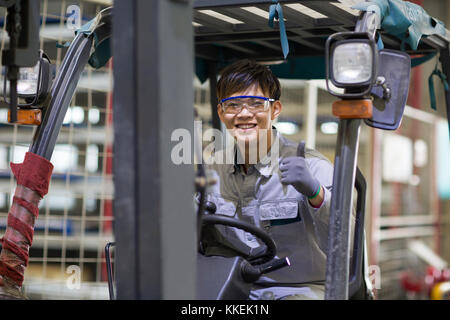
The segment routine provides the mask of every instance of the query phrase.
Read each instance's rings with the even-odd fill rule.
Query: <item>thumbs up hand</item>
[[[293,157],[289,157],[282,159],[279,166],[281,173],[281,182],[286,185],[289,184],[293,186],[299,192],[305,195],[309,198],[313,197],[317,194],[320,187],[320,183],[311,173],[306,161],[305,156],[305,142],[301,141],[297,149],[297,156]]]

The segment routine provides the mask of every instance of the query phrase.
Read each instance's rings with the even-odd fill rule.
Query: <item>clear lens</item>
[[[230,113],[237,114],[241,112],[243,107],[245,106],[249,112],[255,113],[267,110],[270,104],[268,100],[256,98],[237,98],[235,99],[231,99],[226,101],[222,103],[223,108],[226,113]]]
[[[333,56],[333,74],[335,82],[343,84],[355,84],[365,82],[371,79],[372,71],[372,63],[373,63],[371,46],[366,43],[345,43],[340,45],[339,45],[334,49]]]
[[[39,61],[34,67],[28,68],[20,68],[20,72],[18,81],[17,86],[18,95],[34,95],[37,93],[37,89],[39,73]]]

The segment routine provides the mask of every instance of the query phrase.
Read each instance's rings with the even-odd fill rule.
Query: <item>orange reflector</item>
[[[17,112],[17,121],[14,123],[25,125],[40,125],[42,120],[42,113],[40,109],[18,109]],[[10,111],[8,111],[8,122],[12,122],[10,120]]]
[[[371,118],[372,114],[373,107],[372,100],[368,99],[362,99],[358,100],[340,100],[333,102],[332,109],[333,115],[339,118],[344,119],[354,118],[358,119]]]

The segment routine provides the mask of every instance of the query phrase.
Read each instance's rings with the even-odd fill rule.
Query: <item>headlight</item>
[[[332,53],[332,64],[333,68],[332,77],[336,86],[342,86],[362,84],[366,83],[371,80],[373,64],[373,54],[369,43],[351,42],[347,43],[337,44]]]
[[[335,96],[353,98],[361,97],[369,93],[372,86],[376,79],[377,61],[378,58],[374,39],[372,39],[368,33],[350,32],[342,32],[331,35],[328,39],[326,46],[327,72],[327,87],[329,92]],[[339,93],[330,86],[329,81],[335,87],[345,89],[345,93]]]
[[[35,107],[45,100],[50,90],[56,71],[55,66],[50,63],[50,60],[46,54],[42,51],[40,51],[38,60],[35,66],[31,67],[23,67],[19,68],[19,77],[17,83],[17,96],[26,102],[18,103],[18,107]],[[10,92],[9,83],[5,76],[3,87],[3,93],[5,101],[9,101],[9,96]]]
[[[19,68],[19,78],[17,84],[17,94],[21,97],[34,96],[37,94],[39,74],[40,64],[39,60],[35,67],[27,68]]]

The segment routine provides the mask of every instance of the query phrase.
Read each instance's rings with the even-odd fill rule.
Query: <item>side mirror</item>
[[[386,49],[379,50],[379,61],[377,71],[377,79],[375,84],[372,88],[370,93],[373,99],[373,113],[372,118],[364,120],[367,125],[377,128],[387,130],[394,130],[398,128],[401,122],[408,95],[411,65],[410,56],[404,52]]]

